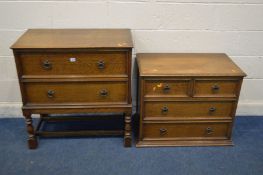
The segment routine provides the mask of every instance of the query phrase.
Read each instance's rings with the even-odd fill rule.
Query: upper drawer
[[[118,51],[110,52],[91,52],[53,53],[48,52],[38,53],[21,53],[19,57],[21,61],[22,73],[24,75],[127,75],[127,52],[123,51],[124,52]]]
[[[190,80],[184,79],[180,80],[146,80],[145,83],[145,96],[148,97],[187,97],[189,96]]]
[[[128,85],[126,81],[117,81],[115,82],[59,82],[61,83],[53,82],[49,82],[37,83],[33,82],[28,83],[24,83],[25,92],[26,96],[26,103],[37,104],[51,104],[72,103],[80,103],[107,104],[111,103],[112,104],[116,103],[121,104],[126,104],[128,98],[127,94],[128,89]]]
[[[193,96],[196,97],[235,97],[237,96],[239,80],[207,80],[197,79],[199,80],[195,80],[194,88],[194,92]]]

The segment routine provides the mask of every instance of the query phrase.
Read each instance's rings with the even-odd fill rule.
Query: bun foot
[[[131,147],[132,145],[132,140],[130,136],[126,136],[125,138],[124,136],[124,147]]]
[[[31,149],[36,149],[38,146],[38,141],[35,139],[28,139],[28,148]]]

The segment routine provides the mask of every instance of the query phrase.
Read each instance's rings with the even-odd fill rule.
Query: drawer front
[[[229,101],[221,101],[217,102],[213,101],[205,101],[207,102],[199,101],[178,101],[176,102],[145,102],[145,110],[144,114],[145,118],[150,117],[161,117],[165,119],[166,117],[181,118],[205,117],[209,118],[216,117],[230,117],[232,112],[233,107],[235,104],[235,102]]]
[[[34,104],[38,103],[39,104],[67,103],[95,103],[93,104],[100,103],[98,104],[105,103],[116,103],[127,104],[127,95],[128,87],[127,82],[65,82],[61,83],[25,83],[24,86],[26,94],[26,99],[27,103]]]
[[[189,92],[190,80],[146,80],[145,83],[145,96],[148,97],[154,97],[158,96],[163,97],[185,97],[189,96]]]
[[[237,91],[238,81],[236,80],[197,80],[195,81],[194,90],[194,97],[236,97],[237,95]]]
[[[81,53],[76,52],[72,53],[22,53],[20,56],[22,68],[22,74],[25,75],[127,75],[127,56],[126,52],[101,52],[103,53],[97,52],[87,52]]]
[[[228,129],[231,125],[228,123],[146,123],[148,124],[143,124],[143,135],[144,139],[165,139],[188,138],[201,138],[205,139],[210,137],[215,138],[227,138],[228,133]]]

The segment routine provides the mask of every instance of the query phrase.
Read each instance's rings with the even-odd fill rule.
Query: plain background
[[[21,116],[21,99],[12,51],[8,48],[28,28],[131,28],[135,47],[134,54],[140,52],[223,52],[228,54],[248,75],[245,79],[243,85],[237,115],[263,115],[263,22],[263,0],[149,0],[139,0],[135,1],[123,0],[71,0],[66,1],[52,0],[45,1],[33,0],[29,1],[25,0],[21,1],[11,0],[7,1],[0,1],[0,117],[4,117]]]

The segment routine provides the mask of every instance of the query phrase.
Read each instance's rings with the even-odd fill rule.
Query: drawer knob
[[[162,110],[161,108],[162,113],[167,113],[168,112],[168,108],[169,107],[165,106],[163,108],[162,106]]]
[[[206,134],[210,135],[211,134],[214,132],[212,128],[211,127],[207,127],[206,130]]]
[[[167,134],[167,129],[163,128],[160,128],[160,135],[163,136]]]
[[[53,98],[55,93],[55,91],[53,90],[48,90],[47,93],[48,98]]]
[[[105,97],[108,95],[108,91],[106,89],[102,89],[100,92],[100,96]]]
[[[212,90],[215,91],[217,91],[221,88],[216,84],[212,86]]]
[[[210,109],[209,107],[209,112],[215,112],[216,110],[216,108],[215,107],[211,107]]]
[[[101,60],[97,62],[97,65],[99,69],[104,69],[105,67],[105,62],[102,60]]]
[[[168,92],[170,89],[170,87],[167,83],[165,86],[164,84],[163,90],[164,92]]]
[[[52,63],[47,60],[45,60],[44,62],[43,60],[42,67],[47,70],[53,69],[52,68]]]

